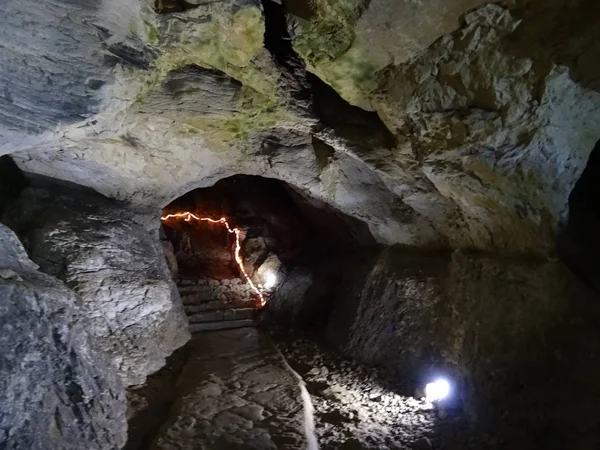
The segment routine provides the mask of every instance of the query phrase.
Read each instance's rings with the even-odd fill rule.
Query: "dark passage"
[[[600,252],[600,143],[599,140],[590,155],[586,167],[573,189],[569,197],[569,214],[567,226],[559,238],[558,248],[560,256],[568,266],[598,292],[600,292],[600,266],[596,263]]]
[[[157,13],[162,14],[166,14],[170,13],[181,12],[201,6],[201,4],[196,0],[187,1],[185,0],[155,0],[154,4],[154,8]]]
[[[325,204],[308,198],[281,181],[254,176],[238,175],[220,181],[213,186],[192,191],[173,202],[164,209],[164,215],[189,211],[199,217],[217,220],[225,217],[230,227],[240,229],[240,253],[246,271],[253,285],[248,282],[235,259],[236,237],[223,224],[206,221],[168,219],[163,222],[163,248],[173,276],[177,281],[192,331],[253,325],[255,309],[260,306],[260,292],[268,303],[266,310],[293,317],[288,319],[295,321],[303,315],[310,324],[325,321],[328,308],[327,290],[337,285],[332,282],[349,256],[373,245],[372,237],[364,224],[333,210]],[[304,301],[308,295],[312,301]]]

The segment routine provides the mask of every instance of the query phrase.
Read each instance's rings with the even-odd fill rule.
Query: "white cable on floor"
[[[297,379],[300,390],[304,408],[304,417],[305,433],[307,441],[307,450],[319,450],[319,444],[315,433],[314,408],[310,395],[306,387],[306,384],[302,377],[291,367],[284,356],[276,346],[277,350],[287,368]]]

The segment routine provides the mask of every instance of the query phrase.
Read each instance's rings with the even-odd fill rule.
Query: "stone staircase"
[[[251,288],[241,279],[227,279],[223,280],[203,279],[201,280],[179,280],[178,285],[184,308],[189,320],[189,328],[192,333],[203,331],[230,329],[255,326],[254,318],[257,312],[257,300]]]

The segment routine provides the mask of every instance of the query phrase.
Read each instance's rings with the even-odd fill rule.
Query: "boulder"
[[[27,256],[20,242],[11,230],[0,224],[0,356],[0,449],[59,450],[113,450],[124,446],[126,438],[125,390],[116,369],[111,362],[95,345],[93,338],[87,331],[87,322],[79,307],[80,299],[60,281],[38,271],[36,266]]]
[[[277,255],[271,252],[268,256],[258,268],[252,278],[255,284],[265,290],[271,291],[282,284],[282,280],[285,276],[285,269],[282,264]]]
[[[131,207],[108,199],[89,190],[67,185],[58,185],[50,180],[37,180],[6,210],[5,218],[22,238],[33,260],[40,265],[41,270],[62,280],[80,296],[88,330],[103,351],[111,357],[126,386],[144,383],[146,376],[162,367],[166,357],[188,340],[190,335],[179,295],[166,263],[158,233],[160,224],[158,212],[136,211]]]

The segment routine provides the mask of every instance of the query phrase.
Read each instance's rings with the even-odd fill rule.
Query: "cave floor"
[[[311,335],[277,334],[274,340],[291,367],[304,379],[314,407],[315,431],[321,450],[346,449],[350,450],[413,449],[475,450],[504,448],[501,442],[489,435],[470,428],[463,414],[456,410],[441,411],[424,401],[398,392],[406,393],[407,388],[397,383],[392,376],[342,357],[328,348],[327,344]]]
[[[197,333],[187,345],[171,357],[166,367],[148,379],[147,385],[129,391],[130,413],[130,439],[126,450],[269,449],[364,449],[467,449],[498,448],[498,443],[485,436],[470,433],[463,417],[455,412],[440,412],[424,401],[401,395],[375,370],[344,359],[309,337],[272,335],[256,328],[237,329]],[[306,385],[304,397],[301,385]],[[299,383],[298,375],[305,382]],[[311,443],[316,439],[318,447]]]
[[[289,368],[268,334],[252,327],[229,330],[196,333],[184,350],[185,354],[181,358],[185,360],[178,370],[167,371],[153,378],[164,386],[171,386],[171,402],[164,402],[160,408],[154,408],[154,416],[163,412],[162,424],[152,430],[145,429],[137,420],[137,431],[149,433],[144,439],[137,439],[137,445],[130,444],[128,448],[161,450],[232,449],[273,449],[298,450],[307,448],[304,426],[304,407],[296,376]],[[148,390],[147,386],[136,392],[138,406],[154,401],[156,390]],[[150,380],[147,385],[157,385]],[[139,400],[147,397],[147,402]]]

